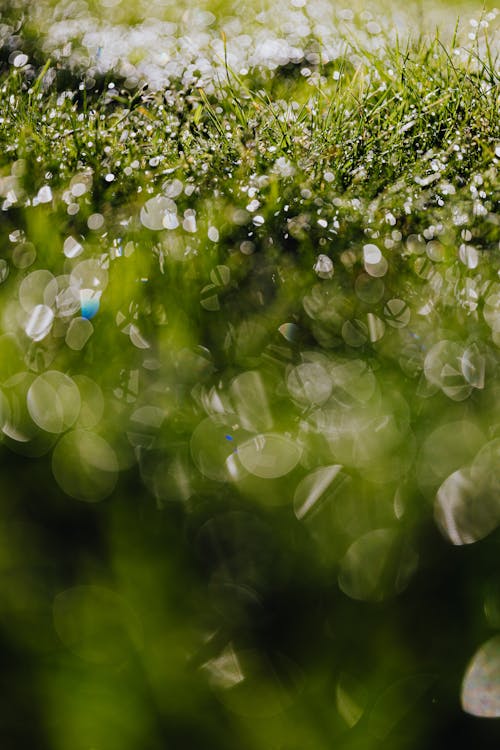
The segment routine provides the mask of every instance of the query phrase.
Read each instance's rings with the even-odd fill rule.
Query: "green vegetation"
[[[144,7],[109,1],[103,4],[41,3],[29,14],[21,2],[0,3],[0,449],[2,502],[0,512],[0,641],[3,657],[0,737],[3,747],[61,750],[152,750],[201,748],[255,750],[418,750],[447,747],[497,748],[500,738],[500,568],[500,271],[498,66],[495,11],[481,13],[447,33],[409,34],[368,13],[292,1],[286,27],[274,6],[250,13],[245,29],[222,8],[175,10],[155,2],[148,22]]]

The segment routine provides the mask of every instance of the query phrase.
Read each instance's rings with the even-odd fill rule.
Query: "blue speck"
[[[233,437],[231,435],[227,434],[225,436],[226,440],[231,441],[233,440]]]
[[[82,303],[81,308],[81,316],[89,320],[93,318],[97,313],[99,309],[99,299],[93,298]]]

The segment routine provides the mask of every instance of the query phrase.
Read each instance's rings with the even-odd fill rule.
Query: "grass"
[[[246,65],[255,51],[241,35],[216,34],[211,20],[190,10],[191,39],[204,44],[194,54],[172,44],[162,63],[178,71],[161,87],[148,49],[128,48],[117,67],[100,64],[110,53],[76,30],[67,55],[41,11],[19,26],[19,6],[4,3],[0,75],[0,390],[2,489],[0,632],[8,687],[0,730],[5,746],[87,750],[180,747],[312,749],[420,749],[452,744],[497,748],[499,704],[498,489],[500,289],[498,62],[492,11],[450,34],[397,34],[356,11],[335,43],[311,31],[282,52],[271,29],[269,61]],[[313,10],[295,8],[295,24],[313,20]],[[262,39],[249,23],[255,50]]]

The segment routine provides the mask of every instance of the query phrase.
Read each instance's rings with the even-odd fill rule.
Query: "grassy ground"
[[[220,24],[192,8],[183,21],[197,50],[184,46],[186,28],[157,27],[171,46],[159,60],[150,34],[141,44],[115,29],[104,46],[83,31],[86,9],[41,6],[22,23],[19,4],[3,4],[0,61],[0,399],[2,472],[0,637],[4,656],[0,734],[5,746],[82,750],[189,748],[404,750],[454,746],[499,747],[500,593],[498,586],[500,284],[498,63],[493,10],[439,33],[397,33],[376,16],[342,10],[337,37],[325,21],[320,39],[321,5],[294,5],[290,28],[263,36],[254,17],[246,28]],[[107,24],[145,20],[121,17],[122,7],[106,3]],[[66,16],[80,23],[60,41],[56,22]]]

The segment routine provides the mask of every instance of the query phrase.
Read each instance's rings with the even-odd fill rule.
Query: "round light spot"
[[[52,202],[53,196],[52,191],[49,185],[44,185],[39,189],[37,196],[38,202],[43,204]]]
[[[96,426],[100,421],[104,412],[104,397],[100,386],[92,379],[84,375],[75,375],[74,380],[80,392],[81,406],[77,425],[85,429],[90,429]]]
[[[13,66],[17,68],[20,68],[24,66],[28,63],[28,59],[29,59],[27,55],[23,53],[20,53],[16,54],[12,61]]]
[[[165,182],[162,187],[165,196],[172,199],[178,197],[182,192],[183,188],[183,184],[180,179],[175,178],[175,179]]]
[[[19,301],[24,310],[29,313],[38,305],[46,305],[50,307],[54,304],[58,290],[58,284],[54,276],[47,270],[39,269],[41,270],[34,271],[24,278],[19,287]]]
[[[27,392],[27,405],[29,413],[34,422],[43,430],[53,433],[59,433],[71,427],[77,419],[80,408],[80,394],[76,385],[70,377],[58,371],[52,370],[44,373],[35,379]]]
[[[108,271],[104,269],[99,261],[95,259],[90,259],[79,262],[70,274],[70,283],[72,287],[79,290],[83,289],[102,290],[107,286],[108,280]]]
[[[355,285],[355,291],[356,295],[360,300],[369,304],[375,304],[381,300],[384,294],[385,287],[384,282],[380,279],[374,278],[364,272],[356,278]]]
[[[420,235],[412,234],[407,237],[406,245],[409,252],[415,255],[421,255],[425,253],[426,247],[426,242]]]
[[[435,503],[435,517],[438,525],[445,536],[455,545],[471,544],[485,537],[493,531],[500,524],[500,502],[498,498],[498,492],[492,491],[488,475],[479,476],[474,474],[467,468],[463,468],[449,475],[437,492]]]
[[[93,326],[89,319],[83,317],[73,318],[66,333],[65,340],[66,343],[69,348],[76,351],[80,351],[85,345],[91,336],[94,330]]]
[[[347,345],[355,348],[363,346],[368,341],[368,331],[366,326],[360,319],[354,319],[352,320],[346,320],[341,328],[342,337]]]
[[[40,304],[33,309],[29,317],[25,327],[25,331],[28,337],[35,341],[41,341],[49,334],[54,318],[54,314],[51,308],[46,305]]]
[[[57,277],[58,292],[55,300],[56,310],[56,315],[60,318],[67,318],[72,316],[79,312],[81,306],[79,293],[77,289],[70,286],[70,276],[65,275]]]
[[[210,279],[213,284],[217,286],[227,286],[229,283],[231,275],[229,267],[225,265],[217,265],[210,273]]]
[[[89,229],[93,230],[97,230],[103,227],[104,223],[104,216],[99,213],[94,213],[89,216],[87,220],[87,225]]]
[[[290,472],[299,462],[301,455],[301,447],[291,439],[282,435],[274,433],[264,433],[248,440],[239,446],[238,455],[240,462],[247,471],[255,476],[265,479],[271,479],[283,476]]]
[[[330,397],[332,390],[332,383],[330,375],[324,367],[318,362],[309,362],[298,365],[290,371],[287,378],[287,388],[293,398],[303,404],[315,404],[319,405],[323,403]]]
[[[73,183],[73,180],[70,188],[71,194],[75,197],[80,197],[86,193],[90,186],[85,182],[77,181]],[[78,180],[78,177],[73,179]]]
[[[7,399],[8,405],[6,414],[7,418],[3,425],[3,431],[8,447],[15,452],[34,457],[41,456],[47,453],[52,447],[56,439],[55,434],[42,431],[32,419],[27,406],[27,398],[28,392],[35,378],[32,373],[24,372],[19,372],[5,382],[4,395]]]
[[[429,351],[424,360],[424,373],[429,383],[440,388],[449,398],[455,401],[462,401],[470,395],[472,387],[466,380],[462,371],[462,360],[463,350],[461,346],[453,341],[443,340],[434,345]]]
[[[98,502],[111,494],[116,484],[118,475],[118,462],[115,452],[105,440],[95,433],[80,429],[69,432],[60,439],[53,453],[52,468],[55,479],[66,494],[79,500],[87,502]]]
[[[435,491],[447,476],[467,464],[474,457],[485,441],[484,435],[473,422],[465,420],[447,422],[437,427],[423,442],[420,452],[417,468],[417,480],[422,487],[432,487]]]
[[[379,263],[373,264],[365,263],[365,269],[368,274],[373,277],[379,278],[384,276],[387,272],[388,268],[388,262],[383,256]]]
[[[191,455],[196,466],[203,475],[210,479],[218,481],[226,481],[232,478],[236,478],[233,472],[239,464],[238,455],[238,445],[241,438],[241,430],[233,427],[225,419],[214,417],[209,417],[198,424],[191,437],[190,446]],[[238,476],[242,473],[240,465]],[[244,439],[249,433],[243,433]]]
[[[345,406],[351,406],[354,404],[365,404],[370,401],[377,391],[377,385],[375,377],[368,364],[359,358],[355,360],[337,361],[332,364],[330,368],[330,372],[333,383],[333,395],[336,401]]]
[[[230,645],[221,654],[207,662],[202,667],[208,674],[209,680],[219,699],[230,711],[238,715],[262,721],[283,713],[292,705],[300,682],[299,667],[282,654],[275,652],[270,655],[256,649],[244,649],[235,653]]]
[[[497,635],[482,645],[475,654],[467,668],[462,684],[461,699],[462,706],[464,711],[474,716],[486,718],[495,718],[500,717],[500,636]]]
[[[341,474],[342,466],[338,464],[317,468],[301,480],[295,491],[293,504],[296,517],[301,520],[307,516],[313,514],[322,504],[323,499],[331,494],[332,486],[337,486],[343,482],[345,476]]]
[[[333,277],[334,273],[334,268],[333,263],[330,257],[324,254],[321,254],[317,256],[316,262],[313,269],[317,275],[321,278],[329,279]]]
[[[162,195],[158,195],[146,201],[140,212],[140,218],[141,222],[146,228],[157,231],[166,228],[174,228],[179,225],[176,217],[177,211],[177,207],[175,203],[171,198]],[[165,219],[168,227],[165,227],[164,221]]]
[[[63,248],[64,255],[68,258],[75,258],[79,256],[83,251],[83,246],[73,237],[71,236],[66,239],[64,243]]]
[[[417,566],[418,560],[417,554],[408,542],[396,529],[384,528],[370,531],[359,538],[351,545],[341,562],[338,582],[342,591],[351,598],[363,601],[382,601],[401,593],[406,587]]]
[[[20,269],[24,269],[27,268],[33,264],[36,258],[36,249],[33,243],[29,242],[24,242],[15,247],[12,254],[12,261],[15,266]]]
[[[470,269],[474,269],[478,266],[479,260],[479,256],[478,252],[475,247],[465,244],[461,244],[459,250],[459,257],[461,261],[466,267]]]
[[[426,250],[427,255],[432,261],[437,262],[442,262],[445,258],[445,249],[443,245],[438,240],[432,240],[427,243]]]
[[[363,246],[363,259],[365,264],[373,265],[377,265],[382,259],[382,254],[380,250],[376,245],[370,243]]]
[[[164,212],[162,223],[163,228],[169,230],[173,230],[179,227],[179,221],[176,214],[170,211]]]
[[[485,300],[483,311],[483,315],[486,322],[493,331],[500,331],[500,292],[492,292]]]
[[[466,381],[473,387],[479,389],[483,389],[485,385],[486,358],[481,352],[477,344],[474,343],[465,349],[462,355],[461,362],[461,367],[462,373]]]
[[[230,393],[234,408],[238,416],[238,422],[242,427],[250,432],[259,432],[271,429],[273,425],[273,420],[270,408],[266,384],[260,372],[256,371],[248,371],[240,374],[231,382]]]
[[[388,324],[395,328],[400,328],[405,327],[409,323],[411,316],[411,312],[406,302],[400,299],[395,298],[388,301],[384,307],[384,315]]]
[[[383,338],[385,331],[385,323],[377,316],[372,313],[367,313],[367,322],[369,337],[369,339],[373,344]]]

